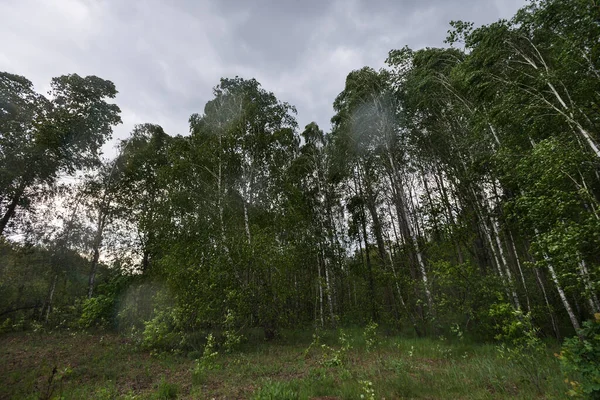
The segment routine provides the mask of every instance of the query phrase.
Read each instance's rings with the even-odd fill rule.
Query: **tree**
[[[0,77],[0,203],[1,210],[0,234],[4,234],[5,229],[19,206],[28,209],[33,201],[46,193],[61,174],[72,174],[78,170],[91,168],[98,165],[100,148],[111,135],[113,127],[120,122],[119,109],[115,104],[107,103],[107,99],[114,98],[117,92],[113,83],[93,76],[83,78],[75,74],[52,78],[49,99],[36,93],[31,82],[22,76],[1,72]]]

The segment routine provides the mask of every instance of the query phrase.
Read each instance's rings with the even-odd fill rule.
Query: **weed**
[[[600,313],[596,313],[595,320],[585,321],[582,329],[578,332],[579,336],[571,338],[565,340],[561,353],[557,355],[561,363],[561,367],[570,386],[569,394],[573,396],[588,396],[595,399],[600,399],[600,370],[598,366],[600,365]]]
[[[365,340],[367,353],[374,349],[377,344],[377,332],[378,324],[372,321],[366,326],[366,327],[363,334]]]
[[[202,357],[196,360],[196,365],[192,372],[193,382],[196,384],[202,383],[205,377],[206,372],[216,368],[216,364],[215,361],[219,353],[215,350],[216,346],[214,335],[210,334],[207,336],[207,340]]]
[[[252,397],[253,400],[296,400],[300,398],[297,391],[291,387],[290,383],[277,381],[273,381],[269,379],[265,381],[263,385]]]
[[[339,335],[339,339],[340,347],[335,349],[325,344],[320,345],[324,351],[323,356],[321,361],[321,365],[328,367],[339,367],[344,365],[344,360],[348,351],[351,349],[351,345],[347,335],[340,329]]]
[[[358,382],[361,386],[363,392],[360,396],[361,399],[370,400],[375,400],[375,391],[373,387],[373,383],[370,381],[366,380],[362,380]]]
[[[167,400],[176,399],[178,395],[178,391],[179,389],[177,384],[167,382],[163,377],[159,383],[157,389],[156,398],[159,400]]]

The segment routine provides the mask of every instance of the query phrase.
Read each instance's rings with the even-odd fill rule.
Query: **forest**
[[[64,75],[52,79],[48,95],[36,92],[27,77],[0,71],[0,345],[3,358],[23,368],[1,367],[0,398],[222,398],[288,399],[307,398],[600,398],[600,33],[600,6],[596,0],[532,0],[511,18],[478,27],[463,21],[451,21],[445,48],[391,49],[382,70],[366,67],[348,73],[344,88],[334,100],[330,127],[298,126],[295,107],[280,99],[254,79],[231,77],[216,82],[210,101],[189,118],[189,135],[171,136],[159,125],[140,122],[109,159],[99,152],[121,120],[115,84],[95,76]],[[44,342],[60,353],[107,350],[124,362],[147,354],[163,366],[151,376],[185,362],[185,371],[139,387],[119,383],[118,372],[91,374],[96,383],[112,375],[111,385],[77,392],[82,367],[42,349]],[[286,373],[245,371],[252,381],[237,392],[227,391],[236,367],[281,362]],[[39,354],[29,372],[13,349]],[[429,382],[444,376],[449,386],[427,393]],[[488,374],[477,375],[478,358],[487,360]],[[461,361],[473,369],[460,379]],[[288,358],[302,363],[285,367]]]

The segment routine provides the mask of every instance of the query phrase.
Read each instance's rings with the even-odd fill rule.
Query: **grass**
[[[343,351],[336,332],[327,332],[307,351],[312,340],[310,332],[290,332],[274,343],[267,343],[257,340],[246,343],[239,352],[230,354],[220,351],[210,367],[193,377],[196,361],[185,355],[170,353],[158,354],[140,349],[128,339],[113,333],[13,333],[0,336],[0,377],[0,399],[84,399],[177,399],[320,399],[503,399],[564,398],[567,390],[551,348],[544,359],[537,360],[536,367],[543,369],[546,378],[538,387],[529,381],[521,369],[500,356],[495,346],[435,339],[410,339],[398,337],[377,337],[376,346],[367,352],[361,330],[349,330],[347,335],[350,348]]]

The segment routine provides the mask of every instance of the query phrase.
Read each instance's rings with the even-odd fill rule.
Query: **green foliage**
[[[297,356],[309,344],[310,330],[304,340],[273,344],[258,338],[252,340],[249,352],[232,354],[220,353],[217,360],[224,368],[205,370],[200,383],[190,387],[190,371],[197,363],[184,355],[164,353],[159,357],[150,356],[150,351],[140,349],[118,334],[82,332],[75,333],[55,332],[51,334],[18,333],[0,336],[0,345],[4,350],[5,363],[0,364],[4,384],[0,388],[1,396],[9,398],[44,398],[47,380],[54,365],[49,359],[38,357],[51,353],[59,355],[58,373],[71,365],[72,372],[55,387],[54,396],[61,394],[66,399],[99,398],[157,398],[161,385],[163,395],[175,391],[167,387],[177,386],[178,397],[207,398],[251,398],[259,392],[279,398],[289,395],[304,399],[331,397],[357,399],[370,387],[378,398],[392,399],[405,397],[445,399],[468,398],[501,398],[530,399],[539,397],[563,399],[566,389],[558,364],[549,352],[536,360],[549,370],[542,395],[530,384],[523,381],[522,373],[511,363],[500,357],[494,346],[474,343],[449,343],[430,338],[417,339],[398,336],[380,337],[379,352],[367,352],[364,347],[354,347],[343,368],[327,368]],[[447,359],[436,349],[438,345],[458,356]],[[261,379],[268,376],[273,388],[261,389],[270,385]],[[356,338],[362,334],[361,330],[356,330]],[[407,354],[412,347],[412,358]],[[40,370],[44,375],[40,382]],[[322,337],[329,338],[324,331]],[[370,385],[359,381],[369,381]]]
[[[254,79],[222,78],[202,111],[189,117],[191,135],[171,137],[157,124],[138,124],[119,148],[119,157],[100,163],[99,150],[120,120],[114,84],[99,78],[68,75],[52,79],[50,96],[39,95],[26,77],[0,72],[0,234],[20,233],[18,244],[0,238],[0,330],[51,331],[55,328],[115,326],[146,350],[201,355],[193,369],[196,381],[210,379],[216,356],[234,357],[245,342],[283,341],[286,328],[318,327],[319,333],[304,352],[304,361],[317,352],[321,390],[341,376],[346,392],[362,390],[351,365],[351,339],[340,329],[338,342],[326,332],[370,320],[356,329],[369,356],[385,357],[383,332],[440,338],[420,354],[448,364],[468,359],[467,338],[500,339],[501,371],[490,378],[489,385],[498,391],[508,366],[542,393],[547,366],[534,362],[546,352],[542,335],[561,337],[570,323],[574,328],[600,308],[600,151],[598,147],[600,120],[600,35],[598,7],[588,0],[535,0],[524,7],[512,18],[477,27],[471,22],[453,21],[447,42],[452,47],[390,50],[385,69],[365,67],[350,72],[335,102],[330,133],[311,123],[299,134],[294,107],[279,99]],[[410,361],[411,373],[417,373],[419,348],[405,347],[394,369]],[[85,183],[67,191],[58,176],[84,176]],[[408,388],[415,386],[407,373],[398,379]],[[452,346],[442,335],[458,339],[459,347]],[[57,215],[44,212],[54,202]],[[99,261],[111,260],[109,269]]]
[[[156,395],[156,399],[161,400],[167,400],[176,399],[178,396],[179,388],[177,384],[167,382],[163,377],[159,383],[157,388]]]
[[[378,343],[377,338],[377,332],[378,324],[373,321],[370,321],[365,328],[363,334],[366,346],[368,352],[374,349]]]
[[[373,387],[373,383],[370,381],[366,380],[362,380],[358,382],[361,386],[362,392],[363,392],[360,396],[361,399],[370,400],[375,400],[375,391]]]
[[[78,170],[88,170],[98,164],[101,147],[111,134],[113,127],[121,122],[119,107],[106,101],[115,97],[117,92],[113,83],[94,76],[81,77],[76,74],[64,75],[52,79],[48,98],[35,92],[32,83],[24,77],[0,71],[0,129],[3,133],[0,139],[0,207],[2,213],[0,224],[1,235],[19,208],[29,209],[32,202],[50,193],[60,173],[74,174]]]
[[[561,367],[571,387],[569,391],[569,395],[596,399],[600,399],[600,314],[596,314],[595,319],[584,322],[583,327],[578,333],[577,337],[565,339],[559,357]]]
[[[82,312],[78,322],[81,327],[85,328],[89,328],[93,326],[107,327],[112,321],[114,314],[114,307],[115,303],[114,298],[104,295],[100,295],[95,297],[85,299],[82,303]]]
[[[457,322],[450,327],[450,331],[461,341],[464,339],[464,333],[461,329],[459,324]]]
[[[298,400],[299,396],[296,390],[295,391],[291,384],[284,382],[270,380],[266,380],[263,384],[261,388],[252,395],[251,399],[256,400]]]
[[[329,346],[325,344],[321,344],[321,348],[323,351],[322,358],[320,364],[325,367],[343,367],[347,356],[348,351],[352,348],[348,335],[340,328],[338,337],[339,347],[335,348]]]
[[[309,345],[303,352],[303,357],[307,357],[314,348],[316,348],[320,347],[320,337],[318,333],[313,333],[312,338],[313,339]]]
[[[502,322],[498,327],[500,331],[496,338],[502,342],[498,347],[499,354],[517,368],[528,382],[536,387],[539,392],[543,392],[543,387],[547,378],[548,371],[544,367],[540,365],[539,360],[547,355],[547,348],[543,341],[539,338],[539,329],[535,327],[532,321],[531,314],[526,314],[517,310],[508,311],[505,304],[500,304],[493,308],[490,312],[503,317]]]
[[[167,308],[156,311],[154,317],[148,321],[144,321],[144,328],[142,334],[142,347],[149,348],[171,350],[176,348],[181,339],[176,327],[177,326],[177,322],[174,317],[173,309],[169,308]]]
[[[236,316],[231,310],[227,310],[224,325],[225,329],[224,334],[225,340],[223,346],[226,352],[229,353],[233,352],[238,349],[240,345],[245,339],[244,335],[238,333],[236,329]]]
[[[201,358],[197,359],[192,374],[193,382],[196,384],[202,383],[204,379],[207,372],[214,369],[218,367],[216,360],[219,354],[216,350],[216,342],[214,336],[210,333],[206,338],[206,342],[203,353]]]

